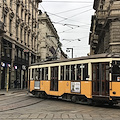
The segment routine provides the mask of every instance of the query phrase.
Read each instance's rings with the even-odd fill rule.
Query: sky
[[[94,0],[42,0],[42,3],[39,4],[39,9],[42,10],[43,14],[46,11],[49,16],[57,31],[59,38],[60,36],[60,41],[62,44],[62,49],[68,56],[70,58],[72,57],[72,53],[71,49],[70,50],[70,52],[66,52],[66,50],[67,48],[73,48],[73,57],[78,57],[85,56],[90,52],[89,41],[89,36],[91,21],[91,16],[94,15],[93,4]]]

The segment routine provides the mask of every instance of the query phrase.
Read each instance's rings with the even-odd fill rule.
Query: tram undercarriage
[[[75,103],[79,103],[91,105],[102,105],[107,104],[111,106],[114,106],[112,105],[116,104],[120,103],[120,97],[116,97],[104,96],[93,95],[92,98],[88,98],[84,95],[82,95],[76,94],[78,95],[74,94],[70,94],[66,93],[61,96],[47,95],[45,91],[32,90],[34,91],[30,92],[31,93],[37,97],[40,98],[45,99],[56,98],[60,99],[59,98],[63,100],[67,100]]]

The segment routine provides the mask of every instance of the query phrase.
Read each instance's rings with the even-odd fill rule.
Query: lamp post
[[[67,47],[66,52],[70,52],[71,49],[72,57],[73,59],[73,48],[68,48]]]

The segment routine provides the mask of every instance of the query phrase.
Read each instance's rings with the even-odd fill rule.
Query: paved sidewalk
[[[99,115],[93,114],[92,115],[88,113],[89,114],[85,113],[84,114],[82,113],[77,113],[73,114],[69,113],[35,113],[37,114],[27,113],[22,114],[20,113],[2,113],[4,114],[0,114],[0,120],[120,120],[120,116],[118,115],[111,115],[103,114]]]

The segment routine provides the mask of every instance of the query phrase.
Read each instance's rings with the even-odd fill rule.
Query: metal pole
[[[71,48],[72,50],[72,59],[73,57],[73,48]]]
[[[6,90],[8,93],[9,81],[9,66],[7,66],[7,79]]]
[[[2,58],[1,53],[1,47],[2,37],[0,33],[0,90],[1,88],[1,56]]]

